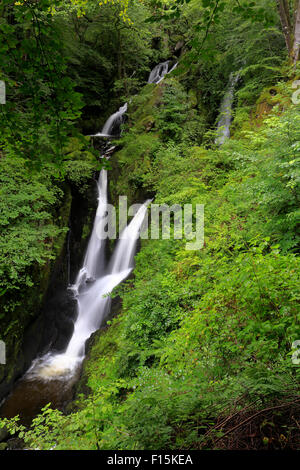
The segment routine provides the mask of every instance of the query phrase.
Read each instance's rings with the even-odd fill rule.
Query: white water
[[[130,274],[132,267],[128,267],[122,271],[107,275],[100,278],[77,297],[78,305],[78,316],[75,323],[74,332],[64,355],[68,357],[83,359],[85,342],[93,332],[97,330],[106,316],[109,312],[110,302],[111,301],[110,297],[106,297],[113,289],[115,287]]]
[[[122,107],[120,107],[118,111],[110,116],[104,125],[101,132],[98,133],[93,136],[98,137],[110,137],[118,135],[120,132],[120,127],[123,121],[123,116],[126,112],[128,107],[128,105],[126,102]]]
[[[105,242],[97,237],[97,233],[102,233],[101,224],[106,224],[107,196],[107,170],[101,170],[98,183],[98,207],[93,228],[82,267],[77,277],[75,284],[71,287],[77,301],[77,316],[72,337],[65,351],[60,354],[49,353],[42,357],[35,360],[26,375],[27,379],[41,379],[45,380],[58,379],[66,380],[73,376],[78,366],[83,360],[85,352],[85,342],[102,324],[110,310],[111,302],[109,295],[116,286],[128,277],[134,266],[134,258],[137,242],[150,200],[143,204],[122,233],[118,241],[107,272],[103,263]]]
[[[137,241],[139,237],[143,222],[147,211],[147,207],[151,200],[147,200],[139,209],[128,226],[124,229],[120,236],[118,243],[111,259],[109,267],[109,271],[113,274],[126,270],[129,266],[133,266],[133,261],[135,253],[135,249]]]
[[[170,62],[169,60],[155,66],[152,71],[151,71],[148,79],[148,83],[153,83],[157,84],[161,82],[165,76],[165,75],[170,73],[176,68],[178,64],[176,63],[169,71],[169,66]]]
[[[232,108],[234,97],[234,93],[235,87],[240,77],[240,73],[231,73],[229,80],[229,84],[226,92],[222,101],[220,110],[220,114],[217,126],[217,136],[215,140],[215,144],[222,145],[230,136],[230,127],[232,119]]]
[[[104,269],[104,251],[105,245],[101,239],[97,235],[97,228],[99,224],[104,224],[106,220],[105,218],[105,214],[107,210],[107,170],[101,170],[97,184],[98,192],[98,205],[92,232],[82,267],[77,277],[74,288],[77,292],[83,280],[94,280],[102,274]]]
[[[148,83],[159,83],[162,79],[168,72],[169,65],[169,61],[165,61],[165,62],[159,64],[154,67],[152,71],[151,71],[148,79]]]

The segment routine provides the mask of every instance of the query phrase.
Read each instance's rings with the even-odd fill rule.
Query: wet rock
[[[22,439],[16,438],[12,438],[5,444],[7,445],[6,449],[9,450],[23,450],[25,446],[24,442]]]
[[[9,433],[6,427],[4,427],[0,429],[0,443],[1,443],[6,440],[9,436]]]
[[[182,49],[184,45],[184,41],[182,40],[180,40],[176,43],[175,48],[174,50],[177,51]]]

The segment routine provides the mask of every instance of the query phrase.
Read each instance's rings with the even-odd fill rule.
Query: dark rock
[[[22,439],[16,438],[11,438],[13,439],[8,439],[10,440],[6,443],[7,447],[7,450],[23,450],[25,446],[24,442]]]
[[[177,51],[182,49],[184,45],[184,41],[182,40],[180,40],[176,43],[175,48],[174,50]]]
[[[6,440],[9,437],[9,433],[6,427],[4,427],[0,429],[0,442],[2,442]]]
[[[70,234],[60,241],[61,246],[55,261],[50,267],[42,267],[51,270],[42,282],[41,277],[45,272],[37,271],[35,288],[30,291],[31,298],[29,303],[25,298],[22,306],[23,314],[18,321],[18,328],[24,331],[19,344],[14,343],[7,350],[7,363],[0,372],[0,400],[9,394],[17,380],[21,378],[29,367],[34,358],[51,350],[62,351],[68,342],[72,334],[76,315],[76,302],[67,288],[69,283],[74,281],[83,259],[88,239],[86,235],[90,233],[93,221],[97,203],[95,183],[92,179],[87,193],[81,194],[79,188],[71,186],[66,189],[66,198],[65,203],[57,217],[63,219],[63,226],[67,225],[69,219]],[[27,324],[22,325],[21,321]]]

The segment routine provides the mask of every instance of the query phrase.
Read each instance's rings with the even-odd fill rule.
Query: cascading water
[[[72,375],[84,358],[86,340],[99,328],[109,312],[111,301],[109,294],[117,285],[127,278],[134,266],[134,258],[137,242],[149,202],[148,200],[141,206],[129,224],[123,231],[117,243],[112,259],[105,273],[104,258],[105,240],[101,240],[97,234],[103,233],[107,220],[106,216],[107,210],[107,170],[101,170],[98,183],[98,206],[93,228],[82,267],[73,286],[70,286],[76,296],[78,313],[72,337],[64,353],[58,354],[49,353],[42,357],[35,360],[26,375],[28,380],[38,378],[46,380],[57,379],[68,379]]]
[[[104,125],[101,132],[94,135],[94,137],[110,137],[117,136],[121,133],[120,127],[124,120],[124,115],[127,111],[128,105],[126,102],[122,107],[120,107],[118,111],[110,116]]]
[[[230,136],[230,126],[232,119],[232,108],[234,97],[234,93],[235,87],[240,77],[240,73],[231,73],[229,80],[229,84],[226,92],[223,99],[220,110],[220,115],[217,126],[217,136],[214,142],[218,145],[222,145]]]
[[[130,223],[123,231],[120,236],[118,243],[111,259],[109,267],[109,271],[113,274],[120,272],[122,272],[130,267],[133,267],[133,262],[137,240],[138,239],[147,210],[147,208],[151,200],[147,200],[139,209]]]
[[[162,79],[168,72],[169,64],[169,60],[155,66],[152,71],[151,71],[148,79],[148,83],[159,83]]]
[[[79,314],[75,326],[74,332],[66,351],[65,355],[69,357],[76,357],[82,359],[84,356],[84,345],[86,340],[92,333],[98,329],[103,319],[109,311],[111,299],[107,295],[130,274],[134,266],[134,257],[136,249],[136,245],[146,212],[149,201],[146,201],[140,208],[130,223],[124,230],[119,239],[108,270],[108,274],[99,278],[94,284],[81,294],[78,295],[78,308]]]
[[[76,279],[75,284],[70,288],[77,294],[81,285],[85,282],[97,279],[104,272],[104,253],[105,245],[102,239],[101,241],[97,235],[97,228],[99,224],[103,223],[107,207],[107,170],[102,170],[99,175],[99,179],[97,183],[98,195],[98,205],[92,232],[84,259],[83,266],[80,270]]]
[[[112,114],[107,120],[102,129],[99,133],[92,135],[94,137],[106,137],[106,138],[119,136],[121,132],[121,125],[124,121],[124,115],[127,111],[128,107],[128,103],[126,103],[120,107],[118,111]],[[153,83],[157,84],[161,82],[166,74],[170,73],[177,67],[178,63],[175,63],[169,70],[170,62],[172,61],[168,60],[155,66],[151,72],[148,79],[148,83]]]
[[[155,66],[152,71],[151,71],[148,79],[148,83],[153,83],[157,84],[161,82],[165,76],[165,75],[170,73],[176,68],[178,64],[176,63],[172,66],[170,70],[169,71],[170,60],[169,60]]]

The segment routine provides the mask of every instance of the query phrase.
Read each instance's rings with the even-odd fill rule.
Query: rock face
[[[44,266],[37,269],[34,275],[36,285],[23,295],[19,316],[15,326],[16,334],[11,330],[8,336],[10,342],[7,346],[7,363],[0,366],[0,402],[10,391],[15,383],[25,372],[29,367],[33,359],[38,355],[47,352],[50,348],[59,351],[63,350],[73,331],[73,320],[76,313],[76,303],[67,288],[68,284],[73,281],[82,262],[96,207],[95,182],[91,180],[88,191],[84,194],[80,193],[79,188],[65,185],[65,197],[57,216],[60,221],[61,226],[69,226],[70,230],[56,243],[56,258],[51,265]]]
[[[179,40],[176,44],[174,50],[177,51],[181,51],[181,49],[182,49],[184,45],[184,41],[183,40]]]
[[[0,443],[4,441],[9,437],[9,433],[6,428],[6,427],[0,429]]]

